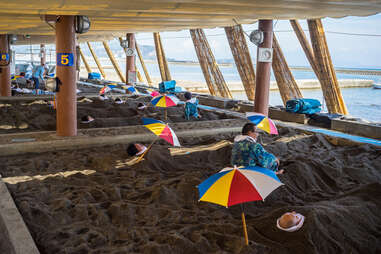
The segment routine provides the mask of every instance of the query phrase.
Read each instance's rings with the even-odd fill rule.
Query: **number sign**
[[[74,54],[72,53],[58,53],[57,56],[57,65],[60,66],[73,66],[74,64]]]

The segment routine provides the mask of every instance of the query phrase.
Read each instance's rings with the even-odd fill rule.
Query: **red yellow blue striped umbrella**
[[[249,167],[229,168],[222,170],[218,173],[214,174],[204,181],[198,186],[199,194],[199,201],[209,202],[221,205],[227,207],[252,201],[264,200],[270,193],[282,185],[283,185],[273,171],[263,168],[255,166],[256,167]],[[248,244],[248,240],[244,213],[242,207],[242,218],[244,229],[246,244]]]
[[[157,107],[169,107],[176,106],[180,100],[175,96],[173,95],[159,95],[155,97],[151,100],[151,102],[152,104]]]
[[[274,123],[271,119],[264,115],[259,113],[249,112],[247,112],[246,115],[247,118],[252,122],[259,128],[270,134],[278,134],[277,128],[276,127]]]
[[[165,123],[159,120],[148,118],[142,118],[143,124],[143,125],[156,135],[169,143],[174,146],[180,146],[180,144],[178,139],[174,131]]]

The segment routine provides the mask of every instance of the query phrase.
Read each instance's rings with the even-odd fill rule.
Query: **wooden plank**
[[[230,27],[225,27],[225,31],[235,62],[237,69],[239,73],[248,99],[253,101],[255,96],[255,74],[252,61],[244,35],[243,30],[241,25],[238,25]]]
[[[87,42],[87,45],[94,59],[95,63],[96,63],[99,70],[104,79],[106,79],[106,75],[102,66],[97,56],[90,43],[91,42]]]
[[[112,63],[114,68],[122,82],[125,83],[126,81],[125,77],[124,77],[119,65],[116,60],[107,42],[103,41],[103,45]]]

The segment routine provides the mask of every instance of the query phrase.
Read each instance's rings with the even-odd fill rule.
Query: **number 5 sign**
[[[57,65],[60,66],[73,66],[74,64],[74,54],[72,53],[57,53]]]

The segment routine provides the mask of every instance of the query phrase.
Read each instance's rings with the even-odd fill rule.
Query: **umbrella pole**
[[[167,120],[167,108],[165,108],[164,117],[165,120]]]
[[[140,162],[143,158],[148,152],[151,148],[153,144],[157,141],[158,137],[156,137],[147,148],[145,152],[142,154],[140,156],[137,161],[138,162]]]
[[[247,246],[248,244],[248,237],[247,228],[246,224],[244,211],[243,206],[241,203],[241,208],[242,212],[241,217],[242,217],[243,229],[245,238],[245,242]]]

